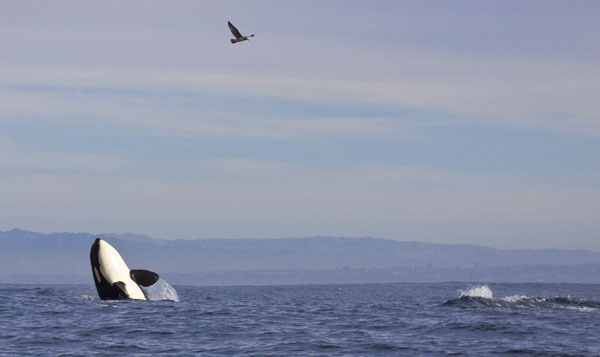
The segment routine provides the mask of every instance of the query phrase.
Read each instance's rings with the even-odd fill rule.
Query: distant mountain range
[[[433,244],[370,238],[343,238],[321,237],[306,238],[163,240],[135,234],[39,233],[14,229],[6,232],[0,232],[0,282],[91,282],[89,262],[89,250],[95,237],[102,237],[117,249],[130,267],[153,270],[177,284],[267,284],[306,283],[422,281],[473,281],[600,282],[600,253],[584,250],[505,250],[472,245]]]

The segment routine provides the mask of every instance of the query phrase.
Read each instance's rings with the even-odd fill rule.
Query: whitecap
[[[526,301],[531,299],[531,298],[525,295],[512,295],[514,296],[510,296],[502,298],[503,301],[511,303],[516,303]]]
[[[596,309],[591,307],[581,306],[567,306],[566,309],[575,310],[582,312],[589,312],[596,311]]]
[[[458,291],[459,297],[478,297],[488,299],[493,299],[493,293],[491,289],[486,285],[482,285],[478,286],[472,287],[466,290],[459,289]]]

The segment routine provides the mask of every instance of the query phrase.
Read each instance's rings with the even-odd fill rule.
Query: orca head
[[[90,259],[94,281],[100,298],[103,299],[119,299],[148,300],[140,285],[145,286],[149,286],[155,283],[158,279],[158,274],[145,270],[130,270],[116,249],[107,242],[98,237],[93,244],[90,251]]]

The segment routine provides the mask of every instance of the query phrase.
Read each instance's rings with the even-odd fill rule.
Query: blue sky
[[[599,3],[594,1],[254,1],[172,1],[113,1],[101,2],[59,1],[4,1],[0,9],[0,231],[16,227],[38,231],[133,232],[169,239],[250,237],[363,236],[445,243],[471,243],[503,248],[580,248],[600,250],[600,82]],[[231,46],[228,19],[245,34],[256,33],[252,40]]]

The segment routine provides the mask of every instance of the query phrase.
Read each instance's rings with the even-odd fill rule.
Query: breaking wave
[[[600,302],[584,300],[570,297],[532,297],[524,295],[514,295],[500,298],[494,297],[491,289],[486,285],[471,287],[466,290],[458,290],[458,298],[449,300],[441,305],[463,308],[486,307],[515,308],[540,308],[563,309],[572,309],[582,311],[595,311],[600,309]]]
[[[482,285],[480,286],[472,287],[466,290],[458,290],[459,297],[478,297],[482,298],[491,299],[493,298],[493,293],[490,288],[486,285]]]

